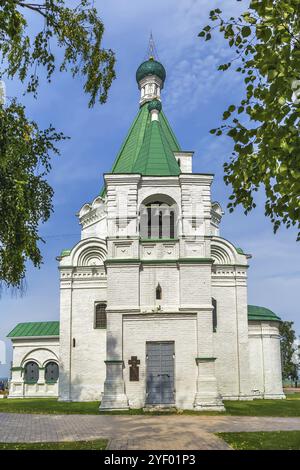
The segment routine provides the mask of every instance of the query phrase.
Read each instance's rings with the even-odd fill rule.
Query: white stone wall
[[[180,151],[182,152],[174,152],[175,157],[180,167],[182,173],[192,173],[192,167],[193,153],[195,152],[186,152]]]
[[[187,264],[184,263],[180,265],[180,308],[188,309],[191,308],[198,309],[205,306],[211,307],[211,263]]]
[[[108,308],[116,310],[119,309],[135,309],[139,308],[139,271],[140,267],[138,262],[133,264],[107,264],[107,284]]]
[[[142,270],[140,272],[140,305],[141,311],[148,311],[160,305],[163,311],[178,311],[179,299],[179,271],[177,265],[174,263],[159,265],[161,264],[156,264],[144,265]],[[156,300],[156,288],[159,283],[162,290],[162,300]]]
[[[213,236],[211,244],[211,255],[215,262],[212,269],[212,296],[217,302],[217,329],[213,335],[216,358],[216,373],[220,392],[225,399],[251,399],[249,367],[249,353],[247,293],[247,269],[248,265],[246,256],[238,253],[231,243],[221,237]]]
[[[216,360],[216,374],[221,395],[226,398],[238,398],[239,394],[239,380],[238,357],[238,344],[237,329],[236,306],[235,289],[234,285],[222,287],[216,285],[213,281],[212,290],[212,297],[216,299],[217,303],[217,330],[213,333],[214,349]]]
[[[44,368],[47,362],[53,361],[59,364],[59,341],[58,337],[49,338],[45,337],[27,338],[12,339],[13,347],[12,377],[10,383],[9,398],[38,397],[58,397],[58,383],[52,384],[46,384],[45,379],[45,373]],[[39,373],[39,378],[37,384],[26,384],[24,381],[24,368],[26,363],[31,361],[36,362],[40,368]]]
[[[94,329],[94,322],[95,302],[106,301],[106,286],[83,286],[73,283],[71,301],[66,297],[62,296],[61,313],[61,339],[60,356],[62,365],[60,395],[61,400],[79,401],[84,400],[99,400],[102,392],[105,372],[106,340],[106,329]]]
[[[82,241],[74,247],[69,256],[64,257],[60,263],[61,292],[60,303],[60,357],[61,369],[59,395],[59,400],[81,401],[100,400],[105,376],[106,340],[106,330],[94,328],[95,303],[107,300],[107,286],[106,275],[102,259],[106,256],[105,249],[105,243],[102,239],[93,238]]]
[[[212,291],[212,297],[216,299],[217,303],[217,327],[216,331],[213,335],[214,341],[214,347],[216,358],[216,373],[220,392],[225,399],[249,399],[251,396],[249,370],[249,350],[248,335],[247,304],[245,292],[241,292],[241,287],[236,285],[236,279],[233,277],[226,279],[226,285],[224,286],[225,280],[219,278],[213,280]]]
[[[253,321],[249,321],[249,360],[250,370],[251,390],[254,396],[262,398],[285,398],[282,387],[281,364],[279,326],[278,322],[261,321],[263,322]]]
[[[229,399],[246,399],[253,396],[253,389],[259,386],[262,375],[265,396],[279,393],[278,342],[264,334],[262,338],[264,371],[260,370],[261,365],[251,366],[251,357],[255,354],[258,362],[257,339],[248,331],[247,310],[247,257],[238,253],[231,243],[217,236],[211,225],[211,205],[210,186],[213,178],[209,175],[183,174],[179,177],[159,178],[136,175],[106,175],[107,191],[107,203],[104,208],[102,200],[96,198],[92,204],[83,206],[79,215],[84,230],[83,239],[60,263],[61,277],[61,328],[60,357],[61,363],[60,398],[64,400],[99,400],[106,376],[106,407],[140,407],[144,405],[146,368],[145,349],[147,341],[175,341],[176,385],[176,404],[181,408],[221,407],[218,394]],[[174,201],[177,206],[178,223],[177,232],[179,239],[171,242],[139,241],[139,206],[152,198]],[[108,330],[94,330],[94,303],[107,300]],[[129,382],[128,358],[137,355],[140,362],[140,382]],[[218,322],[217,331],[212,333],[212,296],[217,300]],[[155,292],[158,282],[162,289],[162,300],[156,300]],[[186,155],[189,166],[192,155]],[[110,373],[106,374],[105,359]],[[102,266],[106,258],[106,269]]]
[[[106,329],[94,329],[94,317],[95,301],[106,301],[106,289],[74,289],[73,296],[72,326],[71,333],[71,344],[75,338],[75,347],[71,346],[71,372],[70,374],[71,384],[70,400],[74,401],[89,400],[100,400],[103,389],[105,366],[104,362],[106,354]]]
[[[196,387],[197,370],[195,352],[197,349],[197,339],[196,314],[185,314],[169,315],[161,313],[162,314],[144,315],[123,315],[123,355],[125,368],[123,374],[125,382],[126,393],[129,401],[129,405],[134,408],[140,408],[144,406],[146,394],[146,341],[175,341],[175,374],[176,406],[179,408],[192,409],[195,397]],[[140,361],[140,378],[139,382],[129,382],[129,368],[128,361],[132,356],[137,356]]]

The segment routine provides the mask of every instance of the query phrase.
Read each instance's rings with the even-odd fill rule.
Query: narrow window
[[[95,317],[94,328],[99,329],[106,329],[107,327],[107,323],[106,304],[104,303],[97,303],[95,309]]]
[[[156,288],[156,300],[161,300],[162,298],[162,289],[159,283],[158,284]]]
[[[217,302],[213,297],[212,299],[212,304],[213,308],[212,315],[213,328],[213,332],[216,332],[217,330]]]
[[[48,383],[53,383],[57,382],[59,375],[59,367],[57,363],[53,362],[48,362],[45,367],[45,381]]]
[[[33,362],[28,362],[25,366],[24,378],[25,382],[32,383],[37,383],[39,378],[39,368],[37,363],[32,361]]]
[[[147,208],[148,216],[148,238],[151,238],[151,206]]]
[[[172,240],[175,236],[175,222],[174,211],[170,211],[170,238],[172,238]]]
[[[162,211],[159,211],[159,239],[163,238],[162,237],[163,229],[163,215]]]
[[[178,166],[181,167],[181,162],[179,157],[177,161],[178,162]]]

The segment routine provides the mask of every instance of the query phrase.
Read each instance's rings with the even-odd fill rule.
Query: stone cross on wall
[[[131,356],[131,359],[127,361],[130,366],[130,370],[129,368],[130,374],[130,378],[129,376],[130,381],[139,381],[139,368],[140,360],[137,359],[137,356]]]

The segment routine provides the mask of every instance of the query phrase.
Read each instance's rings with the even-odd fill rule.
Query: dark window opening
[[[168,204],[156,201],[146,206],[146,211],[141,211],[140,216],[140,231],[142,238],[146,237],[149,239],[154,239],[175,238],[176,234],[175,219],[175,210],[170,206]]]
[[[170,214],[170,237],[171,239],[175,238],[175,216],[174,211],[171,211]]]
[[[151,238],[151,207],[149,207],[147,208],[148,218],[148,238]]]
[[[159,283],[156,288],[156,300],[161,300],[162,298],[162,289]]]
[[[96,304],[95,311],[95,328],[104,329],[108,328],[107,327],[107,323],[106,304],[104,303],[98,303],[100,304]]]
[[[39,368],[37,363],[32,361],[33,362],[29,362],[25,365],[24,378],[25,382],[32,383],[37,383],[39,378]]]
[[[53,362],[48,362],[45,367],[45,381],[49,383],[57,382],[59,375],[59,367],[57,363]]]
[[[181,167],[181,162],[179,157],[177,161],[178,162],[178,166]]]
[[[163,216],[162,211],[159,211],[159,236],[160,240],[162,238],[163,230],[162,231],[163,227]]]
[[[212,303],[213,309],[212,314],[213,328],[213,332],[216,332],[217,330],[217,302],[213,297],[212,299]]]

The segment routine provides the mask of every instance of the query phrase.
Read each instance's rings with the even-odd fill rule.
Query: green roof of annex
[[[6,336],[12,338],[31,337],[55,337],[59,336],[59,329],[60,321],[49,321],[47,322],[33,322],[21,323],[17,324],[15,328]]]
[[[59,321],[51,321],[49,322],[36,322],[20,323],[6,336],[11,338],[42,337],[55,337],[59,336]],[[264,307],[248,305],[248,321],[273,321],[280,322],[281,318],[269,309]]]
[[[253,305],[248,305],[248,321],[277,321],[281,322],[281,318],[274,313],[274,312],[267,308]]]

